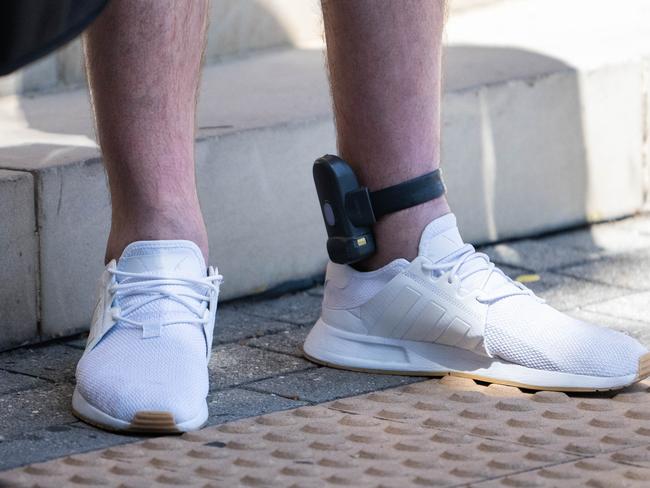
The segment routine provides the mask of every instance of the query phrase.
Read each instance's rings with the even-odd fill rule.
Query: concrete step
[[[248,53],[271,48],[315,46],[322,43],[322,18],[319,0],[211,0],[210,5],[210,20],[207,37],[205,57],[207,63],[211,64],[228,57],[244,55]],[[0,96],[26,94],[57,90],[84,85],[85,79],[82,58],[81,40],[78,38],[45,58],[8,76],[0,77]],[[477,8],[504,0],[452,0],[451,5],[452,14]]]
[[[619,6],[613,17],[609,1],[503,1],[458,13],[449,21],[445,59],[446,67],[443,109],[443,158],[450,199],[466,238],[476,244],[523,236],[634,213],[642,208],[647,189],[648,63],[650,56],[649,5],[644,0],[631,0]],[[210,234],[212,260],[226,276],[222,297],[226,299],[261,291],[281,283],[322,273],[325,262],[324,231],[310,172],[313,158],[335,150],[334,131],[322,51],[316,48],[283,50],[207,67],[203,76],[196,155],[199,191]],[[2,223],[0,264],[3,274],[0,303],[5,304],[0,315],[0,343],[4,348],[23,342],[70,334],[86,328],[93,305],[95,282],[101,270],[110,211],[104,173],[95,144],[86,91],[80,90],[29,98],[12,96],[0,99],[0,169],[0,189],[21,183],[20,190],[0,193]]]
[[[322,21],[319,0],[211,0],[210,5],[210,20],[205,55],[206,61],[210,64],[225,57],[245,54],[253,51],[284,46],[302,47],[322,42]],[[66,87],[83,85],[85,81],[81,51],[81,39],[78,38],[54,53],[31,65],[8,76],[0,77],[0,96],[57,90]],[[461,0],[464,6],[468,0]],[[472,7],[471,3],[465,7]]]

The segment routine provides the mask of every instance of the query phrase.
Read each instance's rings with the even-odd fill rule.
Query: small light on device
[[[365,246],[367,243],[366,238],[364,237],[360,238],[358,238],[356,242],[358,247]]]

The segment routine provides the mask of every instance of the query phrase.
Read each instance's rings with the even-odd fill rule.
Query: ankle
[[[181,212],[170,214],[166,212],[157,212],[145,215],[130,215],[126,218],[114,214],[106,249],[105,261],[108,262],[113,259],[119,259],[125,248],[133,242],[147,240],[186,240],[194,242],[200,249],[207,264],[208,261],[208,240],[207,231],[200,210]]]
[[[410,261],[417,257],[420,238],[423,230],[431,221],[450,212],[449,206],[445,197],[439,198],[411,208],[387,215],[374,225],[373,229],[377,252],[367,259],[354,264],[354,268],[360,271],[374,271],[401,257]]]

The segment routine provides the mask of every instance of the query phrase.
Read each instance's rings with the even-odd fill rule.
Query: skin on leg
[[[112,222],[106,253],[106,261],[118,258],[129,243],[139,240],[186,239],[195,242],[201,249],[207,261],[207,234],[197,196],[194,168],[194,145],[196,100],[207,21],[207,0],[112,0],[106,9],[87,31],[84,40],[88,78],[98,135],[107,171],[112,202]]]
[[[441,41],[445,17],[445,2],[441,0],[322,0],[329,70],[336,123],[339,155],[352,166],[361,184],[373,191],[405,181],[438,168],[440,161]],[[442,197],[427,203],[385,216],[374,227],[378,253],[354,266],[361,270],[376,269],[397,258],[413,259],[417,254],[421,232],[430,221],[450,211],[446,199]]]

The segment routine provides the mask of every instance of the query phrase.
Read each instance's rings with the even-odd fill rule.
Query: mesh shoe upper
[[[485,345],[490,354],[505,360],[531,368],[594,376],[623,376],[637,372],[639,358],[648,351],[634,339],[620,332],[586,323],[564,314],[545,304],[526,296],[512,296],[489,305],[485,335]]]
[[[205,400],[208,390],[208,376],[205,352],[205,339],[199,326],[183,324],[165,326],[160,337],[149,339],[142,339],[142,329],[126,325],[118,324],[111,329],[94,349],[82,357],[77,368],[77,384],[79,391],[86,401],[110,416],[130,422],[137,411],[164,411],[173,413],[175,421],[179,423],[194,417]]]

